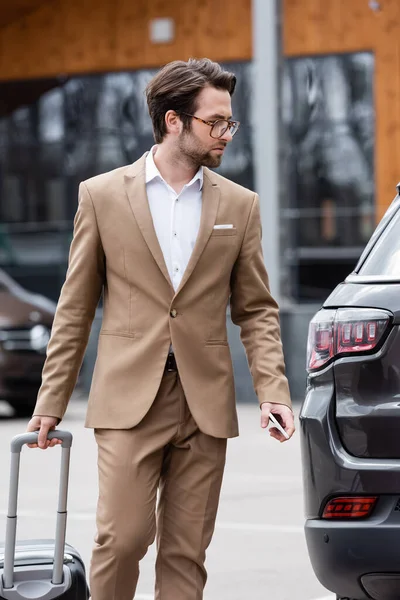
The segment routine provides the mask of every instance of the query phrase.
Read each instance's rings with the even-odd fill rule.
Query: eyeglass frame
[[[233,134],[231,133],[232,138],[236,134],[240,126],[240,121],[234,121],[226,119],[217,119],[214,121],[207,121],[195,115],[183,112],[177,114],[188,116],[197,120],[211,127],[210,132],[210,136],[214,139],[221,139],[232,126],[237,126],[237,127]],[[219,136],[215,137],[211,135],[212,130],[216,123],[221,121],[229,123],[226,131]]]

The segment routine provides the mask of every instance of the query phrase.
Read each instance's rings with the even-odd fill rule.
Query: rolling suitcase
[[[70,450],[72,442],[72,435],[69,431],[50,431],[48,438],[56,437],[62,440],[61,465],[56,530],[55,540],[30,540],[16,543],[17,508],[20,456],[23,445],[37,442],[37,433],[28,433],[15,436],[11,442],[11,460],[9,498],[5,543],[0,546],[0,600],[50,600],[54,599],[73,600],[87,600],[89,595],[84,564],[79,554],[72,546],[65,544]]]

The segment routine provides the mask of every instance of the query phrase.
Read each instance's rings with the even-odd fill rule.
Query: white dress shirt
[[[146,190],[151,213],[156,233],[174,289],[178,288],[188,263],[197,238],[200,224],[202,205],[203,169],[201,166],[190,182],[184,186],[178,195],[162,177],[154,162],[153,154],[157,146],[153,146],[146,158]]]

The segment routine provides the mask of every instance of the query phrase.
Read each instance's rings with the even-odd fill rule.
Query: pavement
[[[215,534],[207,555],[208,580],[203,600],[334,600],[334,596],[319,584],[309,562],[303,530],[304,521],[299,436],[297,432],[289,442],[281,444],[271,438],[259,426],[259,409],[257,404],[238,404],[240,437],[229,441],[226,468]],[[96,448],[92,431],[83,427],[86,404],[86,397],[76,390],[70,404],[61,428],[70,430],[74,436],[71,458],[68,516],[67,541],[79,550],[88,567],[95,531],[95,514],[97,494]],[[45,452],[24,448],[22,452],[17,538],[21,539],[54,537],[55,516],[58,487],[57,483],[60,449],[56,448]],[[2,462],[3,484],[0,488],[0,539],[4,539],[7,504],[9,464],[9,442],[13,436],[25,430],[27,421],[12,418],[6,405],[0,402],[0,457]],[[135,600],[153,600],[155,549],[153,545],[141,564],[141,575]],[[299,403],[295,404],[295,413],[299,413]]]

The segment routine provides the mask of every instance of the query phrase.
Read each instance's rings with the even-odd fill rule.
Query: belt
[[[172,352],[168,354],[166,363],[165,368],[166,371],[169,372],[177,372],[177,365],[174,353],[173,354]]]

